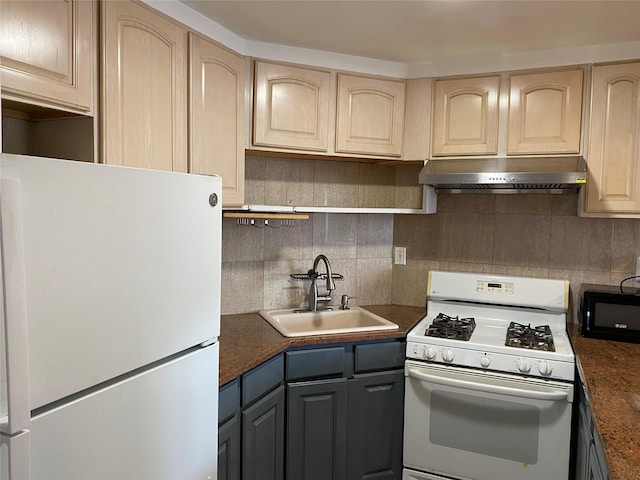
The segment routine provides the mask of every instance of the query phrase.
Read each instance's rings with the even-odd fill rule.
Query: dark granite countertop
[[[221,386],[234,379],[277,354],[292,346],[311,345],[334,343],[366,341],[394,338],[404,338],[411,328],[423,317],[425,312],[424,308],[392,305],[377,305],[375,306],[362,306],[370,311],[399,325],[399,329],[391,331],[370,332],[353,334],[337,334],[290,338],[284,337],[257,313],[250,313],[230,315],[222,315],[221,320],[220,353],[220,365],[219,382]]]
[[[586,385],[586,392],[590,402],[596,426],[601,437],[607,458],[611,480],[637,480],[640,476],[640,344],[621,342],[581,337],[578,325],[569,325],[569,331],[578,365]]]

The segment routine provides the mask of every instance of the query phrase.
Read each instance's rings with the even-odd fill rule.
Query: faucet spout
[[[321,254],[317,256],[314,262],[312,270],[310,272],[313,276],[309,292],[309,311],[318,311],[318,302],[331,302],[331,292],[336,289],[329,260],[326,256]],[[320,261],[324,262],[326,273],[326,289],[328,293],[324,295],[319,295],[317,284],[318,271],[317,271]]]
[[[329,260],[325,255],[321,254],[315,258],[313,266],[313,271],[317,272],[318,265],[321,260],[325,266],[326,276],[326,289],[330,292],[336,289],[334,281],[332,277],[332,272]]]

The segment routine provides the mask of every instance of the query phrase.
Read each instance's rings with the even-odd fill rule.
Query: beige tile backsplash
[[[407,247],[407,266],[393,265],[392,303],[420,306],[425,304],[427,274],[430,269],[477,272],[568,279],[571,286],[571,301],[570,320],[576,322],[576,304],[581,283],[618,284],[623,278],[635,274],[635,259],[640,253],[640,220],[583,218],[577,216],[577,195],[446,195],[440,194],[438,198],[438,213],[430,216],[394,215],[394,245]]]
[[[320,161],[314,168],[314,181],[313,198],[316,206],[337,207],[345,207],[358,205],[360,165],[352,163],[324,162]]]
[[[314,191],[313,193],[314,177],[313,170],[309,168],[309,161],[303,160],[290,160],[274,158],[270,158],[265,174],[265,184],[271,188],[265,188],[265,204],[270,205],[290,205],[309,206],[313,205]]]
[[[400,208],[422,208],[422,187],[418,185],[417,180],[421,164],[399,162],[398,166],[348,162],[292,159],[266,156],[247,156],[245,166],[245,203],[261,205],[337,207]]]
[[[344,280],[335,282],[337,289],[332,293],[333,305],[338,305],[343,293],[355,298],[351,304],[385,304],[391,302],[393,221],[393,215],[363,214],[336,214],[314,213],[308,221],[297,220],[294,227],[268,228],[237,225],[234,219],[223,219],[222,276],[222,314],[229,314],[279,308],[297,308],[305,306],[309,283],[290,279],[290,273],[305,273],[312,268],[315,257],[322,253],[329,258],[333,272],[344,275]]]
[[[635,273],[635,259],[640,253],[640,220],[583,218],[577,217],[577,195],[440,195],[438,199],[438,213],[433,215],[351,214],[312,214],[308,221],[297,221],[295,227],[265,228],[237,225],[233,219],[223,219],[222,314],[230,314],[277,308],[297,308],[305,305],[309,284],[291,280],[289,273],[304,273],[310,269],[316,256],[322,253],[329,258],[334,272],[344,274],[344,280],[337,282],[332,304],[338,304],[342,293],[355,297],[353,304],[395,304],[425,306],[428,271],[438,269],[568,279],[571,284],[571,320],[575,321],[575,304],[581,283],[615,284]],[[421,201],[415,188],[399,189],[397,185],[410,185],[419,170],[351,163],[247,157],[247,203],[349,206],[366,201],[368,205],[416,208]],[[393,265],[393,246],[407,247],[407,266]]]

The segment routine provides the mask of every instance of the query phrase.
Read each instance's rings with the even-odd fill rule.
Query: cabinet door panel
[[[255,94],[253,143],[259,145],[286,148],[310,150],[326,152],[328,143],[328,122],[331,76],[328,72],[257,62],[255,62]]]
[[[121,1],[115,2],[103,2],[104,68],[103,113],[104,117],[103,134],[104,143],[103,162],[111,164],[174,171],[186,172],[186,41],[186,32],[180,26],[136,3]]]
[[[575,476],[575,480],[588,480],[589,476],[589,460],[590,448],[592,441],[591,428],[590,423],[587,418],[591,414],[584,411],[588,409],[583,405],[579,405],[578,422],[578,431],[576,435]]]
[[[343,378],[323,381],[294,383],[288,385],[287,460],[287,480],[320,480],[324,479],[345,480],[346,456],[347,380]]]
[[[190,96],[189,147],[189,172],[203,174],[216,174],[222,176],[223,186],[223,205],[242,205],[244,201],[244,152],[243,143],[244,121],[244,58],[194,34],[190,34]]]
[[[402,473],[402,439],[404,384],[404,377],[402,371],[362,375],[348,381],[348,407],[347,476],[348,480],[400,480]]]
[[[284,417],[285,413],[284,400],[284,386],[281,386],[242,412],[242,476],[243,480],[282,480],[284,476]]]
[[[586,211],[591,212],[607,212],[640,213],[640,149],[640,63],[614,65],[595,66],[593,70],[592,87],[592,106],[588,153],[589,177],[587,184]]]
[[[2,91],[7,98],[84,113],[92,113],[93,107],[95,42],[93,37],[94,27],[94,2],[57,0],[43,1],[11,1],[3,0],[0,4],[0,63],[2,67]]]
[[[402,148],[405,102],[405,82],[376,79],[339,74],[338,79],[337,119],[336,124],[336,152],[370,154],[388,156],[401,156]]]
[[[589,468],[588,480],[607,480],[608,477],[604,477],[601,470],[596,458],[595,459],[595,455],[590,455]]]
[[[218,480],[240,480],[240,440],[241,436],[240,423],[240,417],[237,414],[218,428]]]
[[[435,81],[432,147],[432,154],[436,156],[455,155],[496,154],[498,142],[498,101],[500,81],[499,76],[460,79],[440,80]]]
[[[583,73],[581,69],[566,71],[511,76],[510,102],[509,109],[508,154],[567,153],[578,153],[580,149],[581,116],[582,108],[582,81]]]

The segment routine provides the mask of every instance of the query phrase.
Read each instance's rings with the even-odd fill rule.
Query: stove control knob
[[[433,346],[427,346],[424,350],[423,355],[425,359],[430,360],[434,360],[438,354]]]
[[[480,362],[481,366],[484,368],[486,368],[490,366],[491,361],[490,357],[485,354],[481,357]]]
[[[447,362],[451,362],[453,361],[455,357],[454,352],[450,349],[448,349],[444,351],[442,355],[444,361]]]
[[[531,370],[531,366],[530,362],[526,359],[522,358],[517,361],[517,367],[519,371],[523,373],[527,373]]]
[[[539,373],[546,376],[551,374],[552,372],[552,366],[548,363],[546,361],[542,361],[538,366]]]

